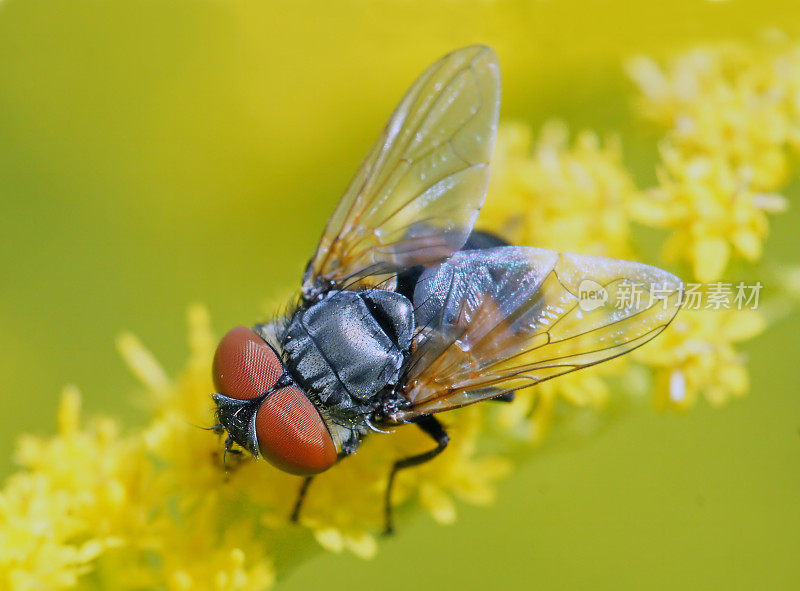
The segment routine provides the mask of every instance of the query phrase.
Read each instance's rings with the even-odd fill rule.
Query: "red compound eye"
[[[256,431],[261,455],[275,466],[287,472],[300,475],[309,475],[321,472],[329,468],[336,462],[337,454],[334,443],[319,413],[313,404],[303,392],[294,386],[288,386],[280,389],[269,395],[261,405],[256,416]]]
[[[275,385],[283,370],[281,361],[271,347],[250,328],[241,326],[232,329],[223,337],[216,351],[213,363],[213,378],[217,392],[231,398],[246,400],[259,396]]]

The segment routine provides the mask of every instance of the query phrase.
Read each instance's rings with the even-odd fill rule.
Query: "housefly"
[[[489,162],[495,142],[500,98],[499,69],[495,53],[489,47],[472,46],[449,53],[427,69],[405,95],[337,206],[303,275],[300,297],[290,314],[265,324],[234,328],[220,341],[213,364],[218,432],[227,432],[226,452],[235,444],[289,473],[306,476],[293,515],[295,520],[310,479],[357,451],[366,434],[411,422],[436,441],[433,449],[393,462],[386,492],[386,529],[392,530],[391,492],[396,472],[429,461],[445,449],[450,438],[435,414],[488,399],[508,400],[516,391],[629,352],[661,333],[676,313],[682,289],[680,279],[662,270],[635,262],[509,245],[490,235],[472,231],[489,183]],[[581,285],[586,281],[606,298],[583,302]],[[627,286],[638,286],[639,296],[619,304],[614,298]]]

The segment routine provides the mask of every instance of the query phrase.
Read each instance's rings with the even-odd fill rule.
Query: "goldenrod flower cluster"
[[[124,434],[116,422],[105,418],[84,423],[80,416],[80,396],[75,388],[65,389],[58,415],[59,430],[53,438],[23,437],[16,458],[23,469],[10,479],[0,497],[0,587],[16,590],[86,588],[111,589],[165,588],[172,590],[253,590],[269,588],[275,577],[275,563],[290,564],[312,542],[303,531],[310,530],[321,546],[333,551],[348,550],[362,557],[371,557],[378,550],[375,534],[382,519],[383,500],[390,460],[430,446],[428,439],[413,429],[402,429],[390,437],[373,437],[357,455],[315,479],[301,517],[302,527],[290,525],[288,519],[301,480],[257,461],[229,455],[224,469],[221,439],[202,427],[213,423],[210,370],[215,343],[206,309],[196,306],[189,310],[190,359],[183,373],[171,381],[147,349],[131,334],[119,338],[120,352],[147,392],[153,417],[147,427]],[[395,498],[399,502],[412,498],[442,524],[454,521],[456,513],[454,498],[481,505],[493,501],[493,482],[509,471],[508,460],[483,453],[477,448],[484,419],[478,407],[455,414],[450,424],[455,439],[441,461],[399,477]]]
[[[657,169],[658,185],[643,190],[631,209],[633,220],[670,231],[663,247],[665,261],[686,261],[695,281],[733,285],[728,274],[730,260],[737,257],[751,264],[761,260],[769,226],[769,215],[786,211],[789,202],[781,193],[792,175],[792,153],[800,144],[800,45],[772,30],[753,46],[726,45],[698,48],[675,57],[664,66],[645,56],[629,60],[628,71],[640,90],[639,105],[644,116],[665,130],[660,145],[661,162]],[[656,368],[660,404],[685,408],[702,392],[715,405],[746,392],[749,383],[743,360],[733,345],[762,332],[767,322],[760,310],[684,310],[665,337],[637,354],[638,359],[649,358]]]
[[[301,480],[245,457],[230,455],[222,468],[222,440],[204,428],[213,424],[211,361],[216,341],[206,309],[196,305],[189,310],[189,361],[181,374],[171,379],[142,344],[130,334],[119,337],[119,350],[146,392],[151,418],[143,428],[128,428],[111,419],[83,419],[77,389],[65,389],[58,415],[58,431],[52,438],[22,437],[16,455],[20,468],[0,493],[0,589],[86,589],[263,590],[315,545],[368,557],[375,555],[390,462],[431,447],[428,438],[413,428],[367,438],[360,452],[312,481],[298,526],[287,522]],[[514,242],[570,251],[639,259],[633,238],[641,224],[670,230],[663,252],[673,260],[689,262],[693,278],[704,281],[723,279],[731,251],[753,261],[761,257],[769,213],[785,208],[785,200],[776,194],[789,175],[787,150],[799,137],[800,46],[779,45],[764,49],[730,48],[696,51],[679,57],[666,69],[643,57],[630,66],[644,94],[643,112],[664,126],[657,186],[638,188],[623,160],[619,138],[603,139],[588,130],[571,136],[564,123],[548,123],[538,134],[521,123],[501,126],[491,189],[480,223]],[[512,405],[480,404],[444,416],[453,439],[447,451],[432,462],[399,475],[394,497],[402,512],[418,506],[442,524],[455,520],[458,501],[480,504],[492,502],[495,482],[510,470],[510,461],[483,445],[503,433],[525,443],[539,443],[553,425],[558,408],[600,408],[616,392],[653,390],[658,407],[689,408],[701,393],[715,405],[747,391],[747,371],[736,344],[759,333],[766,324],[759,310],[683,310],[668,331],[634,355],[550,381],[520,393]]]
[[[767,324],[762,311],[735,303],[737,280],[727,275],[730,259],[736,255],[750,263],[761,261],[771,215],[787,210],[788,200],[780,194],[791,174],[791,151],[800,145],[800,46],[772,33],[755,47],[726,45],[694,49],[674,57],[665,67],[643,55],[628,61],[628,70],[642,93],[637,102],[641,115],[662,127],[654,186],[637,187],[621,159],[620,139],[613,137],[602,142],[594,132],[580,131],[571,142],[563,122],[550,122],[535,136],[527,126],[507,123],[501,130],[490,195],[481,219],[487,228],[498,230],[513,242],[637,259],[631,237],[637,225],[669,230],[662,246],[663,261],[649,261],[663,266],[688,264],[680,275],[700,287],[700,303],[682,311],[667,332],[631,357],[650,371],[651,380],[627,380],[633,391],[650,382],[657,407],[689,408],[701,394],[715,406],[745,393],[749,386],[744,357],[735,346],[761,333]],[[499,412],[505,427],[521,422],[529,436],[536,441],[545,433],[557,398],[579,406],[601,406],[608,395],[608,377],[642,374],[629,363],[618,361],[573,374],[522,394],[514,405]],[[729,290],[729,306],[711,305],[709,292],[722,288]]]
[[[631,258],[629,206],[637,192],[631,176],[623,165],[619,138],[612,138],[603,143],[594,132],[583,131],[570,143],[569,130],[563,122],[552,121],[545,124],[536,138],[529,127],[514,122],[500,126],[498,144],[492,162],[493,170],[490,191],[479,219],[481,227],[500,233],[515,243],[550,248],[555,250],[624,258]]]
[[[784,211],[789,203],[778,191],[785,185],[789,174],[789,151],[800,144],[800,47],[773,33],[754,49],[728,45],[697,49],[678,56],[663,67],[648,57],[639,57],[629,61],[628,70],[642,93],[640,104],[644,115],[667,129],[660,146],[662,162],[658,169],[659,185],[644,192],[634,212],[635,219],[672,230],[664,252],[666,260],[687,260],[691,265],[694,277],[703,282],[716,281],[722,277],[731,258],[736,255],[750,262],[759,261],[768,229],[768,215]]]
[[[756,336],[764,330],[766,323],[763,315],[756,310],[682,310],[669,329],[652,346],[635,353],[635,358],[651,366],[655,371],[655,403],[659,408],[670,407],[682,409],[690,408],[696,400],[701,391],[712,405],[721,405],[733,397],[741,397],[748,391],[749,383],[744,356],[735,349],[736,344]]]

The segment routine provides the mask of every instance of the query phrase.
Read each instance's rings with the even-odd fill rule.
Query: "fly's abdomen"
[[[397,382],[413,332],[413,309],[410,301],[402,295],[384,291],[369,290],[361,292],[338,291],[333,293],[307,309],[298,311],[292,319],[283,339],[283,346],[288,358],[287,366],[297,380],[308,390],[317,394],[324,404],[344,409],[351,408],[367,401],[388,386]]]

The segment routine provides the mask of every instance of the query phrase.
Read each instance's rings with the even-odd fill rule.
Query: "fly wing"
[[[420,415],[443,411],[535,385],[539,382],[622,355],[654,338],[668,325],[678,310],[683,288],[680,279],[666,271],[636,262],[599,257],[567,254],[532,247],[504,247],[475,251],[461,251],[440,265],[425,270],[413,294],[418,330],[403,393],[412,405],[392,418],[402,422]]]
[[[342,287],[359,282],[361,288],[379,283],[387,275],[409,266],[434,263],[445,259],[464,244],[484,200],[489,180],[489,161],[495,143],[500,95],[499,67],[493,49],[481,46],[470,46],[446,55],[427,69],[406,94],[342,198],[328,224],[303,278],[303,294],[308,300],[333,285]]]

